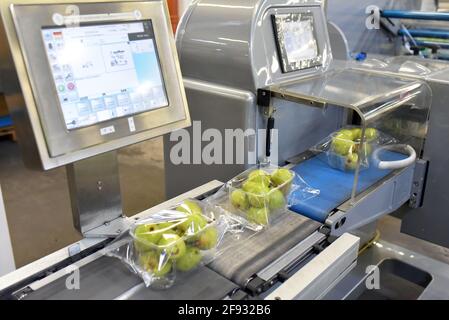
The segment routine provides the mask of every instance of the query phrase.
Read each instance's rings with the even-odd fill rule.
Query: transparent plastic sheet
[[[394,145],[398,143],[396,139],[375,128],[365,128],[365,138],[362,145],[362,128],[357,126],[347,126],[340,130],[331,134],[318,144],[310,149],[316,156],[330,166],[341,171],[348,172],[356,171],[358,165],[360,165],[360,170],[366,169],[375,163],[373,156],[376,149],[390,145]]]
[[[168,210],[163,210],[144,219],[139,220],[126,232],[121,235],[108,246],[105,250],[106,255],[120,259],[133,272],[142,278],[146,286],[162,289],[171,287],[175,281],[177,273],[194,271],[198,266],[208,264],[218,255],[223,248],[220,248],[224,235],[234,227],[236,231],[241,227],[233,224],[225,215],[217,216],[202,202],[190,199]]]
[[[275,166],[271,165],[260,165],[247,170],[240,174],[228,182],[216,193],[205,200],[208,205],[221,215],[228,215],[230,221],[234,221],[243,227],[255,231],[260,231],[265,227],[269,226],[272,221],[287,211],[287,208],[318,195],[320,191],[310,186],[298,175],[293,171]],[[294,192],[295,194],[294,199],[289,195]]]
[[[424,77],[449,68],[449,63],[439,60],[428,59],[412,56],[399,56],[385,59],[368,59],[362,62],[354,62],[354,66],[387,72],[404,74],[408,75]]]

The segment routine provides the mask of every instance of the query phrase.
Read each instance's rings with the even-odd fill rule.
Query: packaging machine
[[[3,42],[10,45],[8,77],[7,103],[16,122],[27,165],[46,170],[65,165],[67,170],[74,224],[85,239],[0,278],[0,298],[6,299],[221,299],[268,298],[272,299],[317,298],[329,291],[336,281],[355,266],[359,244],[358,237],[346,233],[331,244],[328,240],[328,233],[321,223],[293,213],[287,215],[276,225],[226,252],[211,264],[179,278],[171,289],[163,291],[149,289],[119,261],[106,256],[104,248],[135,221],[188,198],[203,198],[215,192],[223,183],[214,181],[131,218],[122,215],[115,150],[125,146],[189,126],[190,117],[165,1],[87,1],[75,3],[70,1],[33,3],[13,0],[2,2],[1,9],[4,34]],[[80,281],[78,291],[66,286],[68,277],[75,269],[79,271]],[[245,257],[238,266],[232,262],[239,250],[239,257]]]
[[[290,167],[302,176],[313,186],[321,190],[320,196],[292,207],[293,211],[321,223],[329,230],[332,238],[349,231],[361,237],[363,243],[373,237],[377,220],[382,216],[410,206],[409,212],[420,212],[422,190],[434,182],[425,178],[425,150],[428,146],[429,117],[437,116],[438,110],[432,115],[433,104],[431,84],[422,78],[399,77],[400,72],[382,73],[371,72],[368,67],[362,70],[333,59],[325,19],[322,14],[320,1],[295,2],[275,1],[235,1],[227,2],[203,0],[192,4],[182,19],[176,38],[187,96],[193,121],[200,121],[203,129],[213,128],[224,132],[228,128],[269,132],[273,123],[278,134],[268,138],[262,134],[247,137],[242,147],[248,155],[256,155],[257,160],[262,162],[270,160]],[[308,151],[312,146],[332,132],[348,124],[376,127],[398,138],[401,143],[412,146],[416,154],[391,154],[385,167],[343,175],[325,166]],[[248,167],[244,164],[220,166],[192,165],[173,165],[166,161],[167,193],[172,196],[206,181],[213,176],[225,181]],[[386,256],[385,250],[381,251],[370,263],[378,266]],[[432,219],[428,219],[429,232],[438,228]],[[408,123],[408,131],[398,130],[398,123]],[[444,63],[434,62],[434,68],[444,70]],[[295,39],[300,42],[301,54],[295,51]],[[166,155],[174,143],[166,139]],[[302,23],[301,31],[295,32],[295,23]],[[397,165],[402,159],[408,159],[403,167]],[[174,178],[181,175],[188,178],[182,181]],[[402,255],[396,253],[395,258],[400,259]],[[444,160],[444,155],[435,156]]]
[[[426,137],[432,91],[426,82],[413,79],[400,79],[345,67],[335,68],[321,1],[249,0],[198,0],[191,5],[182,19],[177,35],[177,55],[165,1],[58,1],[42,0],[38,4],[17,0],[1,2],[2,20],[11,54],[11,83],[21,84],[8,92],[8,104],[21,130],[17,133],[36,139],[27,147],[29,163],[47,170],[66,164],[75,225],[85,239],[0,278],[0,299],[15,299],[310,299],[355,297],[366,274],[360,277],[357,263],[359,248],[372,238],[376,220],[408,203],[415,183],[416,161],[420,161]],[[250,162],[231,165],[174,165],[168,157],[174,143],[167,136],[165,140],[166,169],[169,201],[129,218],[122,216],[116,161],[114,151],[125,146],[188,127],[192,121],[201,120],[203,129],[210,128],[223,132],[227,129],[265,129],[279,135],[249,135],[244,142],[245,153],[254,155],[259,162],[273,161],[291,168],[320,190],[320,195],[290,208],[262,232],[249,237],[244,230],[240,240],[209,264],[180,277],[169,290],[149,289],[119,261],[105,255],[107,245],[134,222],[189,198],[204,199],[214,194],[226,181],[250,166]],[[399,136],[400,143],[378,155],[376,165],[363,171],[358,160],[354,173],[338,171],[317,160],[310,148],[331,133],[346,125],[359,125],[363,133],[370,127],[393,133],[389,124],[404,118],[411,119],[418,130],[413,136]],[[437,283],[428,283],[426,289],[439,297],[447,297],[448,293],[439,289],[449,284],[448,272],[442,272]],[[75,271],[79,271],[79,287],[73,288],[66,283]],[[382,259],[374,262],[386,270],[395,269],[381,264]],[[357,286],[347,279],[355,279]]]

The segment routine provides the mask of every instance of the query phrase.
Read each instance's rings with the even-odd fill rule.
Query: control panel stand
[[[85,237],[115,237],[127,228],[126,219],[123,214],[120,187],[117,155],[115,151],[83,160],[67,165],[67,172],[74,224],[77,230]]]

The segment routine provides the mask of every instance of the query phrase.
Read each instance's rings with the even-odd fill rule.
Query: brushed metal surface
[[[200,0],[192,3],[187,10],[180,22],[176,36],[176,41],[184,78],[185,77],[255,92],[256,89],[309,74],[315,74],[321,72],[326,66],[288,73],[282,73],[277,54],[277,46],[273,35],[272,14],[310,12],[314,15],[316,32],[320,53],[324,55],[325,65],[332,57],[327,55],[330,46],[327,30],[327,26],[321,1],[251,0]]]
[[[122,206],[119,177],[118,164],[116,152],[113,151],[91,158],[79,161],[67,166],[67,172],[74,224],[76,229],[83,234],[93,229],[122,216]]]

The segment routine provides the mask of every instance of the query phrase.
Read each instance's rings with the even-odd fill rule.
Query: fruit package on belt
[[[172,286],[176,278],[176,272],[190,272],[200,265],[210,263],[219,252],[219,245],[228,228],[227,218],[223,216],[216,218],[212,211],[208,209],[202,202],[195,200],[187,200],[169,210],[164,210],[136,222],[128,231],[120,236],[106,248],[106,255],[118,258],[124,262],[131,270],[142,278],[146,285],[161,289]]]
[[[374,128],[365,128],[365,138],[362,145],[362,128],[353,126],[344,128],[339,131],[333,133],[317,145],[310,150],[318,155],[319,159],[323,160],[330,166],[336,169],[346,172],[355,171],[360,164],[360,170],[369,168],[373,161],[372,156],[374,151],[380,147],[397,143],[395,139]]]
[[[271,221],[287,211],[288,207],[295,204],[290,201],[304,201],[319,194],[319,190],[314,189],[310,186],[299,176],[293,171],[275,166],[271,165],[260,165],[244,172],[231,180],[217,193],[206,200],[211,206],[220,211],[232,216],[248,228],[257,231],[269,225]],[[295,194],[294,200],[290,195],[293,191]]]

